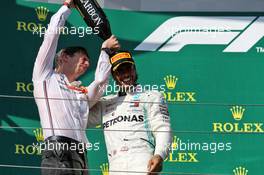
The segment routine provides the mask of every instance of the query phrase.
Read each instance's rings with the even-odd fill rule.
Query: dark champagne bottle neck
[[[74,0],[74,2],[79,12],[80,12],[83,17],[86,24],[94,29],[96,27],[99,32],[99,34],[98,35],[104,40],[108,39],[112,34],[109,22],[104,12],[99,5],[96,0]]]

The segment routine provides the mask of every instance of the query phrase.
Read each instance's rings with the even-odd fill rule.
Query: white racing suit
[[[93,126],[100,123],[102,117],[102,126],[104,130],[105,140],[107,148],[109,164],[109,175],[146,175],[148,162],[152,156],[158,154],[164,159],[166,158],[171,141],[171,134],[170,121],[167,106],[161,93],[157,91],[146,91],[144,92],[137,92],[129,93],[125,96],[111,95],[102,98],[91,110],[89,116],[88,126]]]

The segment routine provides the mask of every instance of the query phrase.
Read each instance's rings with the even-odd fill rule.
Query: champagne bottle
[[[99,32],[98,36],[104,40],[108,39],[111,35],[112,35],[110,25],[108,20],[104,12],[99,5],[96,0],[74,0],[74,3],[77,8],[77,9],[83,17],[83,18],[87,25],[93,28],[94,31],[96,27]]]

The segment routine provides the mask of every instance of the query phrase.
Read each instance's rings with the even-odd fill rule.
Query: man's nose
[[[130,75],[128,71],[124,70],[123,73],[123,74],[125,77],[129,77],[129,75]]]

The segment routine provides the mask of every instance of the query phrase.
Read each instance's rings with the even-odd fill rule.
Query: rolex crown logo
[[[174,136],[172,144],[171,148],[172,146],[172,150],[176,150],[178,148],[178,144],[180,139],[178,138],[176,137],[178,136]]]
[[[33,131],[35,135],[36,140],[39,142],[43,142],[44,140],[43,132],[42,128],[38,128]]]
[[[238,167],[233,170],[234,175],[247,175],[248,174],[248,170],[245,170],[247,169],[242,167]]]
[[[245,109],[241,106],[234,106],[229,110],[231,110],[233,117],[235,120],[241,120],[243,116]]]
[[[46,7],[40,6],[41,7],[37,7],[35,10],[37,14],[38,19],[41,21],[45,21],[47,17],[49,11]]]
[[[108,163],[105,163],[100,166],[102,173],[102,175],[109,175],[109,168]]]
[[[177,76],[170,75],[166,75],[168,76],[164,77],[164,80],[166,84],[167,88],[172,90],[173,89],[176,87],[176,84],[178,80],[179,79],[175,77]]]

